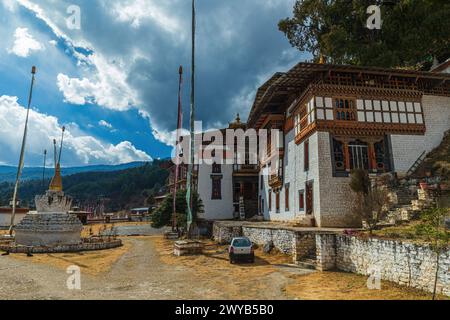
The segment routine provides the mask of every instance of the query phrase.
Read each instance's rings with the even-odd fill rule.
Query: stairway
[[[306,257],[301,260],[302,261],[297,261],[295,264],[299,267],[304,269],[315,270],[316,270],[317,262],[316,264],[316,259],[315,257],[309,258],[311,257]]]
[[[412,166],[407,172],[407,176],[411,176],[416,171],[426,158],[426,151],[424,151],[415,162]]]
[[[428,197],[419,194],[413,195],[409,189],[402,188],[398,188],[395,192],[396,194],[396,198],[393,205],[390,207],[386,216],[378,225],[384,227],[397,225],[398,223],[407,222],[414,220],[419,218],[420,213],[434,206],[435,202]],[[417,190],[418,193],[423,192],[422,190]]]

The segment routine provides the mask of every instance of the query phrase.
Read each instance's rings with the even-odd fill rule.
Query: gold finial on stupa
[[[319,60],[319,64],[325,64],[325,58],[323,54],[320,54]]]
[[[62,129],[61,147],[60,145],[59,155],[57,156],[56,144],[56,140],[55,138],[53,142],[54,144],[54,154],[55,172],[54,176],[51,181],[49,189],[51,191],[58,192],[62,192],[63,190],[60,162],[61,162],[61,154],[63,145],[65,128],[64,126]]]
[[[55,170],[55,174],[51,181],[49,189],[51,191],[59,192],[63,191],[62,181],[60,165],[59,162],[56,166]]]

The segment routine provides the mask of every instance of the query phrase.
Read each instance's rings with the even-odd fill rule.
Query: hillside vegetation
[[[168,174],[167,170],[161,167],[162,161],[155,161],[151,163],[147,163],[142,166],[118,171],[106,172],[90,172],[80,173],[63,177],[64,192],[74,198],[74,205],[87,206],[96,206],[100,201],[100,199],[104,199],[105,210],[110,211],[115,211],[132,208],[138,206],[143,206],[148,204],[147,200],[160,191],[165,184]],[[34,206],[34,197],[38,194],[43,194],[48,187],[50,180],[48,179],[43,186],[42,180],[38,180],[26,181],[21,184],[19,192],[19,197],[24,205]],[[0,205],[7,205],[12,197],[13,189],[13,184],[9,182],[4,182],[0,184]]]

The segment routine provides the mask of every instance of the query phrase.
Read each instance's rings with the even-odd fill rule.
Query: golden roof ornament
[[[49,188],[49,191],[57,192],[61,192],[63,191],[63,187],[62,180],[60,163],[61,161],[61,156],[64,138],[65,128],[64,126],[62,129],[62,135],[60,148],[59,153],[57,158],[56,142],[55,138],[53,142],[54,144],[54,154],[55,172],[54,176],[51,181]]]
[[[235,121],[230,123],[229,126],[230,129],[245,129],[246,125],[246,124],[241,122],[240,114],[238,113],[236,118]]]

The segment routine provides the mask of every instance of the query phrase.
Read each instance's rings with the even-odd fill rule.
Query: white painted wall
[[[0,213],[0,227],[5,228],[5,227],[9,227],[11,222],[11,214],[6,214]],[[17,213],[15,217],[15,223],[16,225],[20,223],[25,216],[27,214],[23,214]]]
[[[425,136],[399,135],[392,135],[391,137],[394,162],[394,170],[399,173],[406,173],[418,158],[423,151],[430,152],[440,144],[446,131],[450,130],[450,97],[433,96],[425,95],[422,100],[422,104],[425,118],[426,132]]]
[[[222,200],[212,200],[212,181],[211,177],[212,173],[212,165],[201,164],[199,165],[198,188],[198,192],[204,204],[204,213],[199,215],[199,218],[207,220],[226,220],[233,219],[234,208],[233,207],[233,165],[222,165]]]
[[[313,134],[309,139],[310,149],[310,157],[309,172],[304,172],[304,143],[297,145],[295,142],[295,133],[292,129],[285,137],[285,151],[284,164],[285,168],[284,177],[284,185],[280,192],[280,211],[276,213],[276,204],[275,193],[272,191],[272,210],[269,212],[269,203],[268,196],[270,188],[268,184],[268,176],[263,176],[264,181],[263,188],[259,188],[264,204],[264,216],[265,220],[278,221],[293,221],[298,220],[306,215],[304,210],[299,211],[299,190],[306,190],[306,181],[314,180],[314,213],[316,221],[320,221],[320,198],[318,178],[319,174],[318,170],[319,156],[317,149],[317,133]],[[289,184],[289,210],[286,210],[285,201],[286,184]],[[306,195],[305,197],[305,205],[306,203]]]

